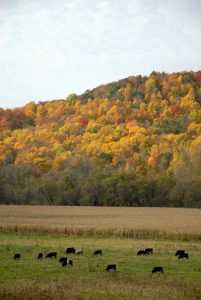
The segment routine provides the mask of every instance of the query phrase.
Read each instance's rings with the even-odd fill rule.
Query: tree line
[[[41,102],[37,103],[31,102],[23,107],[14,109],[0,109],[0,203],[11,204],[86,205],[125,206],[164,206],[187,207],[201,207],[201,72],[184,72],[168,74],[156,72],[152,72],[149,77],[141,76],[131,77],[105,85],[100,86],[81,95],[71,94],[65,99]]]

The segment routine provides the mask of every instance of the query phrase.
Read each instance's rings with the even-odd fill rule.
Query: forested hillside
[[[148,77],[137,76],[128,78],[89,90],[81,95],[71,94],[64,100],[57,100],[37,103],[31,102],[21,108],[11,109],[0,109],[0,203],[67,205],[151,206],[174,206],[201,207],[201,71],[168,74],[154,72]]]

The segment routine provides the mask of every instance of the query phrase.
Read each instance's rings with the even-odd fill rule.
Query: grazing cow
[[[39,259],[43,258],[43,253],[39,253],[37,258]]]
[[[109,264],[108,266],[107,264],[106,271],[110,272],[111,271],[116,271],[116,264]]]
[[[102,250],[100,249],[98,249],[94,251],[93,254],[94,255],[102,255]]]
[[[83,254],[83,250],[76,250],[76,254],[78,255]]]
[[[73,266],[73,261],[71,260],[66,260],[62,262],[62,267],[69,265]]]
[[[189,257],[188,253],[181,253],[178,257],[178,259],[183,259],[184,258],[189,259]]]
[[[153,253],[153,248],[147,248],[144,250],[145,254],[149,254]]]
[[[19,260],[21,256],[20,254],[15,254],[14,256],[14,260]]]
[[[60,263],[67,262],[67,257],[61,257],[59,260]]]
[[[76,250],[75,252],[75,248],[71,247],[69,247],[68,249],[67,247],[66,254],[75,254]]]
[[[67,261],[69,265],[73,266],[73,260],[69,260]]]
[[[52,257],[56,258],[57,256],[57,252],[51,252],[47,254],[46,257],[47,258],[54,258]]]
[[[152,270],[152,274],[155,273],[160,272],[158,273],[163,273],[163,267],[154,267]]]
[[[180,256],[180,255],[185,253],[185,250],[177,250],[175,254],[175,256]]]
[[[140,250],[137,252],[137,256],[141,255],[145,255],[146,254],[144,250]]]

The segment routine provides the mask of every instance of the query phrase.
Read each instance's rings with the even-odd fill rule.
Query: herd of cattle
[[[175,256],[178,256],[178,259],[184,259],[182,258],[188,259],[189,257],[188,253],[185,253],[185,250],[177,250],[175,254]],[[145,255],[153,253],[153,248],[147,248],[143,250],[139,250],[137,253],[137,256],[141,255]]]
[[[73,265],[73,260],[70,259],[70,260],[66,257],[61,257],[59,258],[59,262],[63,268],[64,267],[68,265],[74,266]],[[51,252],[46,255],[45,255],[42,253],[38,253],[37,259],[48,258],[57,258],[57,252]],[[177,250],[175,254],[178,258],[179,259],[189,259],[189,257],[188,253],[185,253],[185,250]],[[143,250],[140,250],[137,252],[137,256],[154,254],[153,253],[153,248],[147,248]],[[76,254],[78,255],[83,254],[83,250],[76,250],[75,248],[71,247],[70,247],[66,249],[66,254]],[[163,273],[164,271],[163,267],[161,266],[157,266],[152,269],[152,273]],[[116,264],[108,264],[105,270],[108,271],[116,271]],[[101,249],[96,249],[92,254],[93,256],[100,255],[103,253]],[[13,258],[14,260],[18,260],[21,258],[21,254],[20,253],[16,253]]]

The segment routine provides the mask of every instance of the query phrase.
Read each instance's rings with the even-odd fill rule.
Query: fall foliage
[[[0,203],[67,205],[99,205],[130,206],[170,206],[201,207],[201,71],[195,72],[183,72],[171,74],[152,72],[149,77],[143,76],[130,77],[113,83],[100,86],[81,95],[71,94],[65,99],[35,103],[31,102],[23,107],[14,109],[0,109]]]

